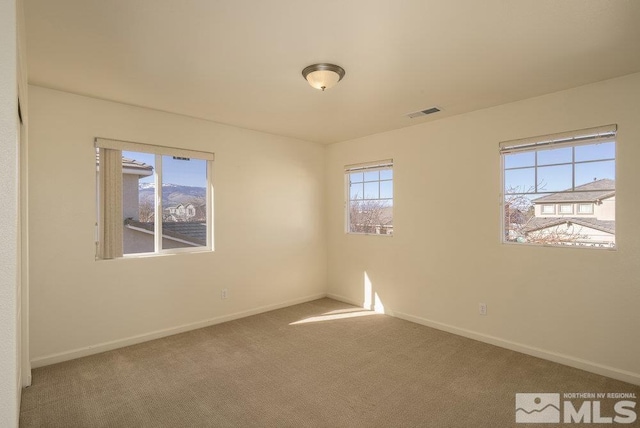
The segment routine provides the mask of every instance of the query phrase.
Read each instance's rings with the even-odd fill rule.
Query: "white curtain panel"
[[[100,148],[99,155],[100,216],[100,224],[99,257],[102,259],[110,259],[122,257],[123,253],[123,217],[122,194],[122,151],[102,148]]]

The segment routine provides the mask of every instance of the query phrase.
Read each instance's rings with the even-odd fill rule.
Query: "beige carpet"
[[[105,353],[34,370],[32,386],[22,393],[21,427],[348,427],[490,427],[527,426],[515,423],[515,392],[634,392],[640,398],[639,387],[478,342],[387,316],[372,313],[329,299],[315,301]],[[603,415],[613,410],[603,403]]]

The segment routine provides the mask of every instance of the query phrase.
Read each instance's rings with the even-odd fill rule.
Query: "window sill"
[[[501,244],[503,245],[515,247],[527,247],[550,248],[560,248],[581,249],[617,252],[617,246],[609,247],[594,246],[580,245],[572,245],[550,244],[521,243],[513,242],[506,242],[502,241]]]
[[[188,251],[169,251],[157,253],[144,253],[126,254],[121,257],[113,259],[103,259],[96,257],[95,260],[98,261],[130,260],[135,259],[141,259],[163,257],[180,255],[193,254],[212,253],[216,252],[212,249],[205,248],[201,249]]]
[[[345,232],[345,235],[367,236],[373,236],[388,237],[392,237],[395,235],[391,234],[385,234],[365,233],[361,233],[349,232]]]

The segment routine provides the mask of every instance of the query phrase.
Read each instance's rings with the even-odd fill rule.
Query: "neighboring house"
[[[528,241],[546,241],[571,245],[602,246],[613,246],[615,242],[615,181],[610,179],[600,179],[577,187],[571,192],[560,192],[538,198],[533,200],[534,216],[528,221],[523,230]]]
[[[171,218],[171,221],[187,221],[192,218],[196,217],[196,207],[192,203],[182,204],[182,203],[175,206],[171,206],[165,209],[163,218],[166,219]]]

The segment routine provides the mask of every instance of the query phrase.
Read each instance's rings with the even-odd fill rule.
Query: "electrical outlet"
[[[221,299],[227,299],[228,295],[228,289],[225,288],[221,290]]]
[[[482,315],[487,315],[487,305],[484,303],[480,303],[479,306],[479,314]]]

